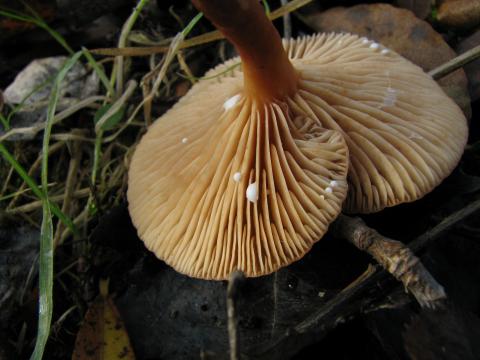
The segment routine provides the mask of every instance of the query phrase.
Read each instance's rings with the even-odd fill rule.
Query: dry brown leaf
[[[438,9],[437,20],[445,27],[449,29],[459,29],[461,30],[470,29],[480,24],[480,0],[447,0],[442,3]]]
[[[472,101],[474,101],[480,98],[480,59],[478,59],[465,66],[464,68],[468,78],[470,94]],[[473,33],[473,34],[461,41],[456,50],[460,53],[466,52],[468,50],[480,44],[480,29]]]
[[[91,359],[94,360],[112,360],[117,359],[130,360],[134,360],[135,356],[125,327],[118,311],[112,299],[108,294],[108,281],[104,280],[100,282],[100,294],[91,305],[86,314],[83,322],[77,335],[72,359],[79,360]]]
[[[396,5],[403,8],[407,9],[413,12],[419,19],[424,19],[428,17],[434,4],[435,0],[396,0]]]
[[[387,4],[374,4],[370,5],[359,5],[348,8],[341,7],[333,8],[321,13],[315,13],[304,18],[306,23],[318,32],[348,32],[365,36],[390,48],[421,67],[426,71],[431,70],[453,58],[456,54],[436,31],[426,22],[415,17],[413,13],[407,10],[396,8]],[[464,112],[468,119],[471,115],[470,100],[468,93],[467,80],[463,70],[458,70],[438,81],[447,94],[454,99]]]

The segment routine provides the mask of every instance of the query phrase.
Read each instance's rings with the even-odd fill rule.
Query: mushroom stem
[[[193,5],[206,16],[225,36],[229,41],[233,43],[241,57],[244,76],[244,85],[246,94],[256,99],[266,101],[274,99],[281,99],[294,94],[297,88],[298,77],[284,50],[280,36],[265,14],[262,7],[257,0],[192,0]]]

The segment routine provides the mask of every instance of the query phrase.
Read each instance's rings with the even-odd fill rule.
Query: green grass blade
[[[8,163],[9,163],[37,197],[41,200],[46,200],[44,193],[36,183],[34,179],[28,175],[27,171],[22,167],[20,163],[16,160],[2,143],[0,143],[0,153]],[[51,203],[50,205],[52,213],[66,226],[75,234],[78,234],[78,231],[73,223],[69,217],[65,215],[55,203]]]
[[[51,93],[47,111],[47,116],[42,148],[42,163],[41,180],[44,191],[46,191],[48,183],[48,150],[51,132],[55,116],[55,114],[60,95],[60,86],[68,71],[72,68],[82,55],[82,51],[79,51],[66,61],[56,77]]]
[[[14,20],[31,23],[35,23],[34,19],[32,17],[28,16],[12,11],[4,9],[0,9],[0,16],[2,16]]]
[[[199,12],[187,25],[182,31],[183,36],[186,37],[200,20],[203,16],[203,12]]]
[[[31,23],[46,31],[71,55],[75,54],[73,50],[68,44],[61,34],[60,34],[49,26],[32,8],[28,7],[33,16],[28,15],[13,11],[4,9],[0,9],[0,16],[6,17],[15,20],[24,22]]]
[[[37,338],[34,351],[31,357],[32,360],[41,360],[43,356],[44,350],[49,336],[53,309],[53,281],[54,277],[53,270],[54,251],[53,236],[53,225],[51,215],[51,204],[48,198],[48,158],[50,138],[56,110],[60,95],[60,86],[68,71],[72,68],[82,55],[81,50],[72,56],[63,66],[56,77],[52,90],[47,111],[47,116],[42,148],[42,160],[41,177],[42,189],[44,194],[43,209],[43,217],[41,231],[41,239],[39,259],[39,312]]]
[[[45,201],[42,208],[43,220],[42,218],[40,245],[39,266],[39,297],[38,324],[37,337],[34,351],[31,358],[33,360],[42,360],[44,349],[49,336],[51,322],[53,310],[53,226],[49,203]]]
[[[0,122],[1,122],[4,129],[4,131],[8,131],[10,129],[10,125],[9,122],[1,112],[0,114]]]
[[[265,10],[266,15],[269,16],[271,12],[271,10],[267,0],[262,0],[263,5]]]
[[[98,63],[87,49],[83,47],[82,52],[84,56],[87,60],[90,65],[97,74],[98,75],[100,80],[111,97],[114,93],[114,91],[115,91],[102,66]]]

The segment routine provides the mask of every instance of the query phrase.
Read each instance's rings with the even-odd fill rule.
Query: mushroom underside
[[[348,212],[372,212],[404,202],[412,201],[428,193],[452,171],[462,154],[467,135],[466,120],[457,105],[445,95],[439,86],[419,68],[395,53],[363,38],[347,34],[323,34],[284,42],[284,46],[299,76],[299,86],[295,95],[284,100],[260,103],[243,92],[243,76],[240,67],[232,67],[240,59],[232,59],[210,71],[169,112],[154,123],[138,145],[131,163],[128,196],[130,213],[140,236],[150,250],[177,270],[191,276],[212,279],[226,279],[232,270],[243,270],[248,277],[267,274],[302,257],[324,233],[343,207]]]

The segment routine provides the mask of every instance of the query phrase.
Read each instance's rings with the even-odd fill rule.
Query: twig
[[[30,212],[34,210],[38,209],[42,207],[42,200],[38,200],[24,205],[19,206],[15,208],[7,210],[7,213],[14,214],[19,213]],[[90,192],[90,188],[85,188],[83,189],[77,190],[72,193],[72,197],[76,198],[80,198],[88,196]],[[65,193],[60,195],[50,196],[50,202],[61,202],[65,197]]]
[[[388,281],[388,273],[384,270],[378,270],[364,277],[363,280],[341,293],[294,328],[295,331],[301,333],[312,330],[320,324],[326,326],[324,321],[326,317],[333,318],[341,314],[347,316],[358,310],[358,303],[354,306],[353,301],[364,302],[364,296],[370,289]],[[421,235],[411,242],[410,247],[416,251],[421,251],[428,245],[459,222],[476,212],[480,210],[480,200],[476,200],[464,208],[450,215],[432,229]],[[349,309],[350,313],[345,313],[341,310]]]
[[[234,271],[230,276],[227,289],[227,300],[226,298],[227,305],[228,327],[230,350],[230,360],[238,360],[239,358],[238,336],[237,331],[237,325],[238,321],[236,313],[236,304],[235,304],[238,293],[238,286],[240,281],[244,279],[244,274],[240,271]]]
[[[432,76],[436,80],[437,80],[447,75],[480,57],[480,45],[475,47],[456,57],[445,63],[430,71],[428,74]]]
[[[66,109],[62,111],[55,115],[53,122],[55,124],[69,117],[76,112],[84,108],[91,106],[98,101],[106,100],[106,96],[92,96],[85,99],[79,101],[75,103]],[[0,137],[0,142],[6,141],[10,137],[17,134],[22,134],[33,138],[39,132],[45,128],[45,122],[41,122],[41,123],[28,127],[15,128],[10,130],[1,136]]]
[[[77,181],[77,174],[81,159],[81,141],[73,141],[72,154],[69,165],[67,176],[65,183],[65,187],[63,204],[61,210],[68,216],[70,216],[71,205],[71,201],[74,190],[75,185]],[[59,240],[64,227],[62,223],[58,222],[54,237],[54,248],[58,245]],[[77,130],[72,133],[79,135],[80,131]]]
[[[88,219],[88,208],[84,208],[80,214],[72,221],[75,226],[79,226]],[[62,244],[72,233],[71,229],[69,228],[65,228],[60,238],[59,243]],[[81,248],[80,250],[75,250],[79,253],[77,257],[81,256],[82,252]]]
[[[112,56],[147,56],[158,53],[165,53],[169,51],[170,46],[150,46],[148,47],[134,47],[112,48],[102,48],[90,50],[90,52],[97,55]],[[217,30],[185,40],[180,46],[179,49],[189,48],[192,47],[223,39],[225,37]],[[272,12],[269,17],[272,21],[294,11],[304,6],[313,1],[314,0],[293,0],[286,5]]]
[[[332,226],[332,230],[333,234],[346,239],[355,245],[359,249],[367,252],[382,266],[390,273],[404,284],[405,288],[413,294],[422,307],[435,308],[439,301],[445,299],[446,295],[444,289],[433,277],[409,248],[401,242],[384,237],[375,230],[369,227],[359,218],[354,218],[341,214],[337,219]]]
[[[291,38],[292,34],[291,25],[291,20],[290,13],[285,13],[282,18],[283,18],[283,30],[284,38],[288,39]],[[288,0],[281,0],[281,4],[283,8],[285,6],[288,4]]]
[[[282,358],[289,357],[305,346],[319,340],[340,323],[369,307],[380,297],[386,296],[396,288],[392,286],[394,281],[387,271],[377,267],[370,266],[367,270],[332,299],[312,313],[302,321],[277,338],[274,342],[267,345],[258,351],[256,357],[271,357],[273,352],[278,349],[282,349]],[[480,198],[462,209],[451,214],[433,228],[411,242],[411,248],[419,251],[423,249],[440,236],[473,213],[480,210]],[[278,346],[284,342],[288,346]],[[372,299],[372,293],[375,294]]]
[[[440,235],[444,232],[448,230],[457,223],[462,220],[466,218],[476,212],[480,210],[480,199],[471,203],[465,207],[447,217],[443,220],[440,223],[430,230],[418,237],[409,244],[409,247],[415,252],[419,252],[427,247]]]

